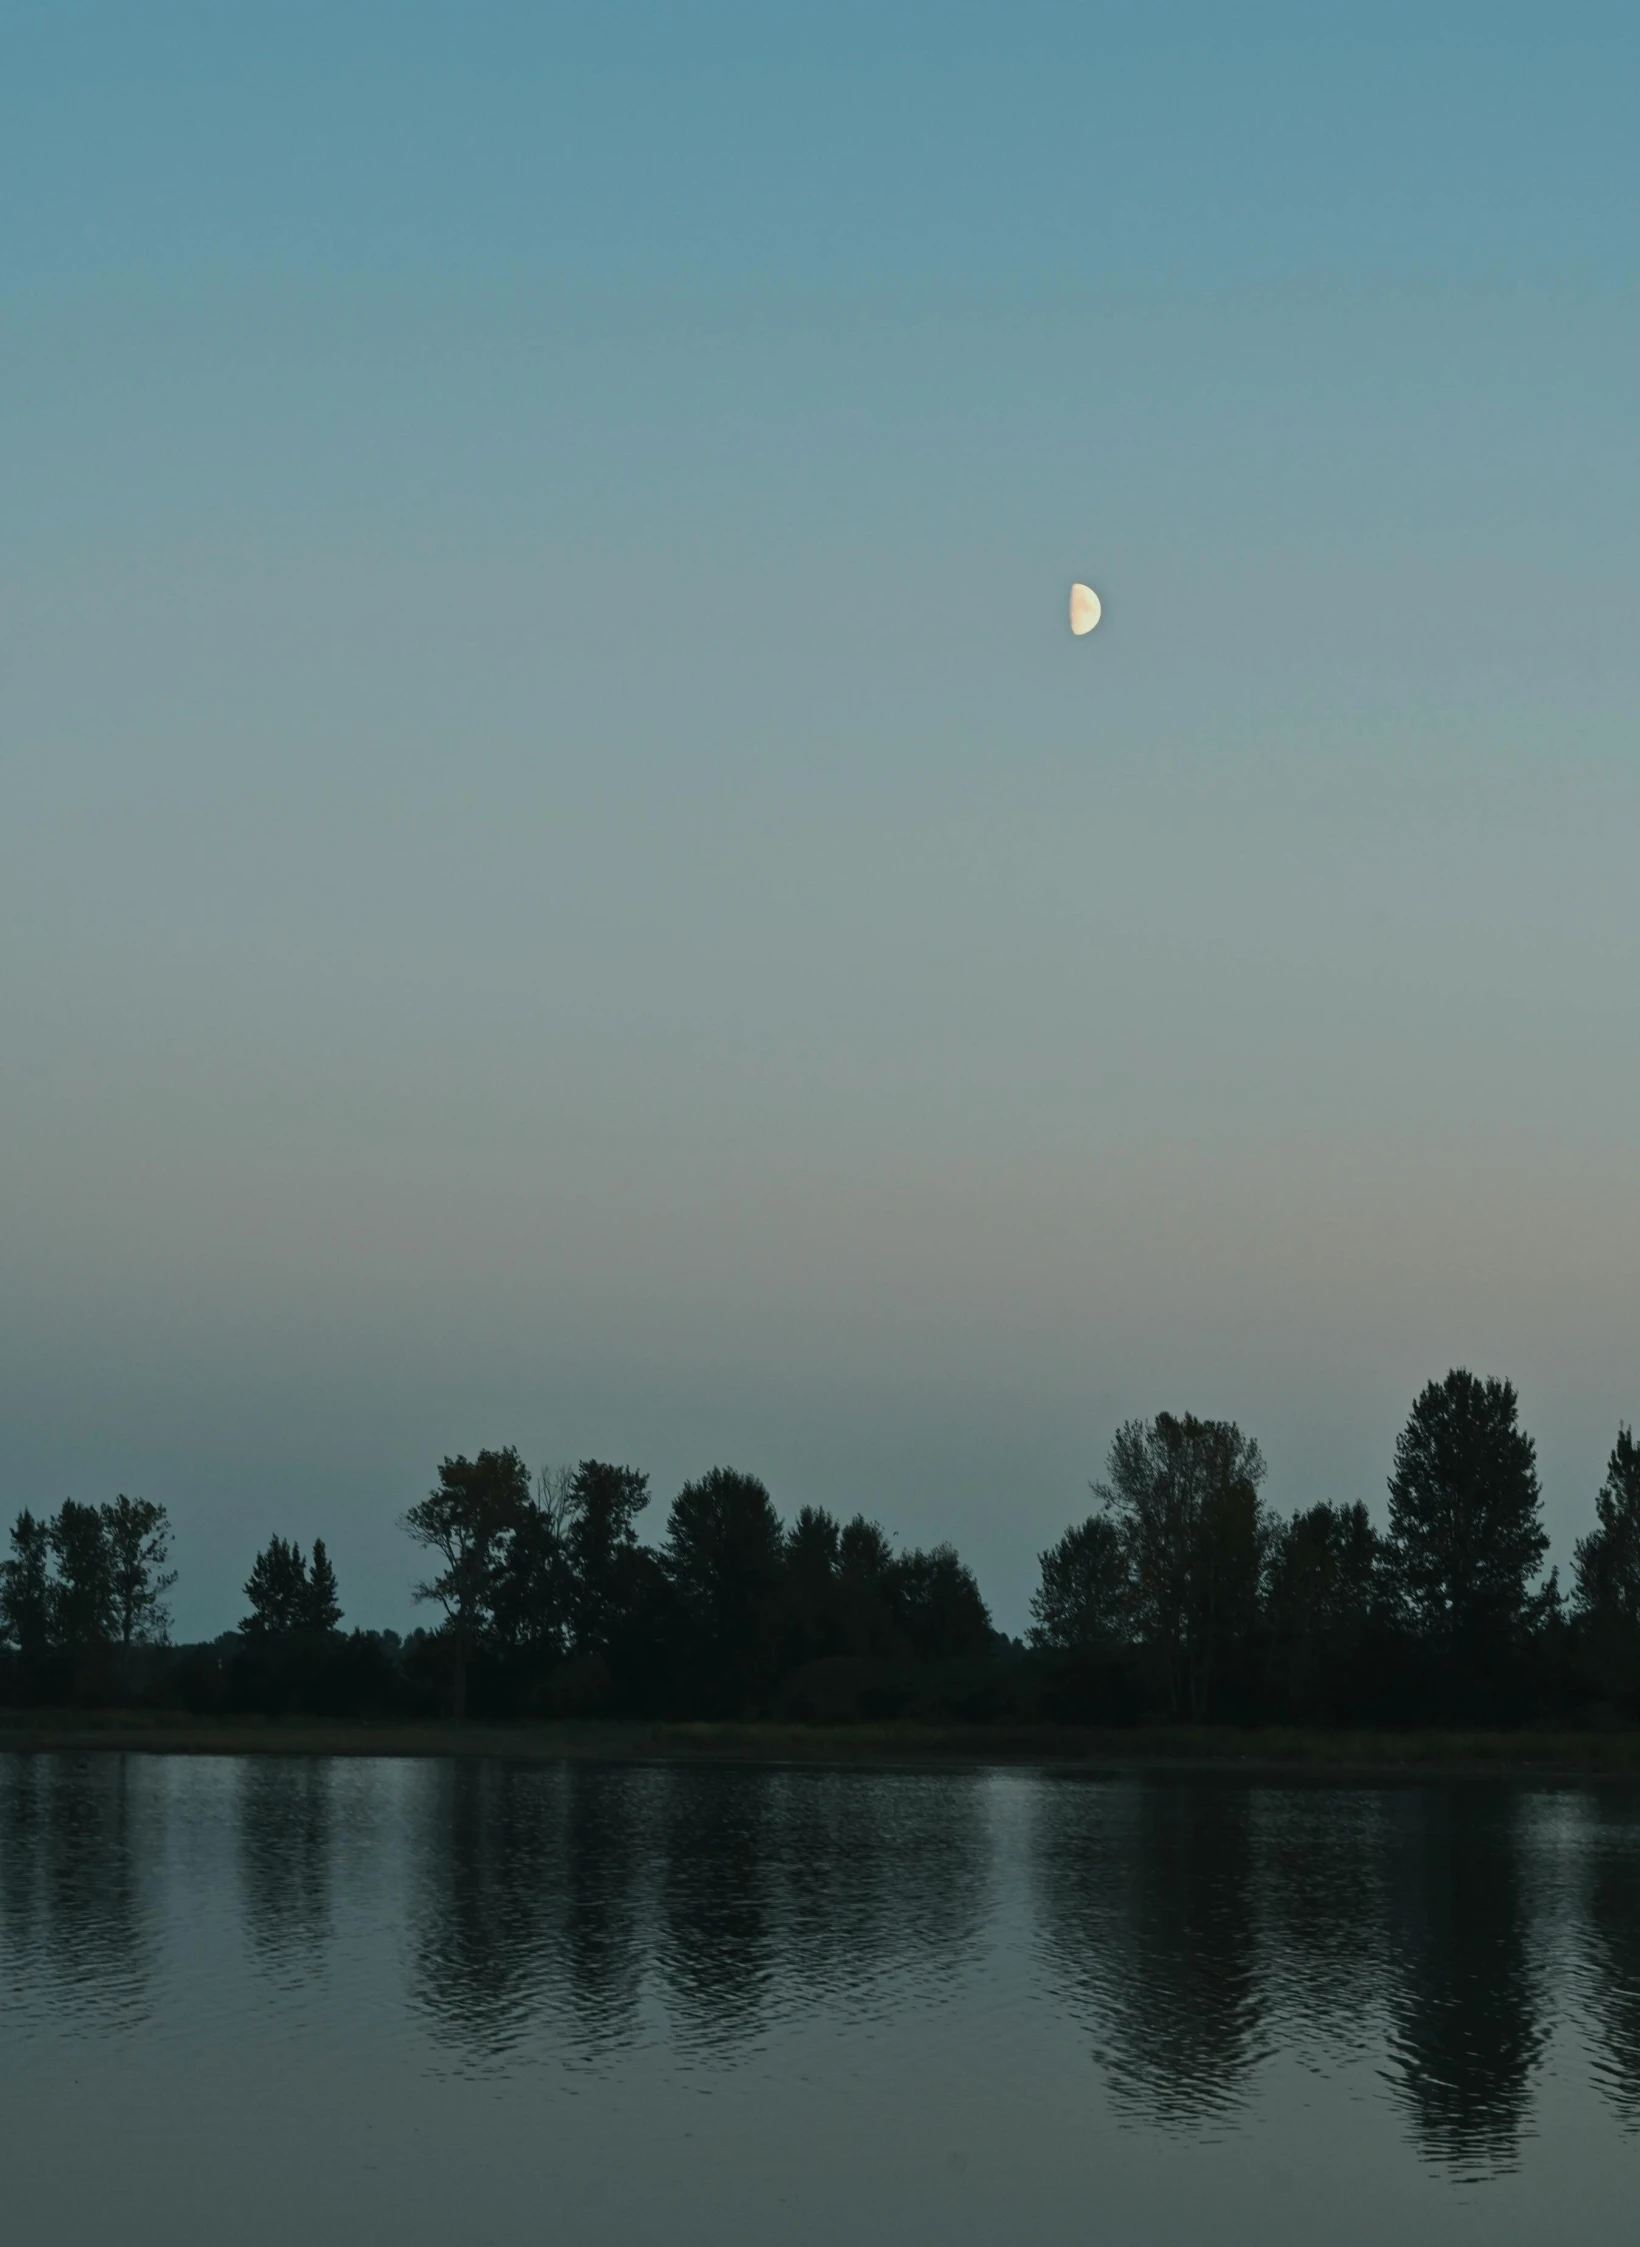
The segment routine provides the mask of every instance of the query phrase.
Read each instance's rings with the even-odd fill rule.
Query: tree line
[[[758,1477],[718,1467],[678,1491],[656,1542],[639,1534],[650,1482],[634,1468],[595,1460],[533,1474],[514,1447],[449,1457],[403,1522],[423,1561],[414,1592],[431,1624],[412,1633],[344,1631],[336,1574],[320,1539],[309,1554],[277,1533],[252,1562],[239,1626],[208,1646],[168,1647],[169,1527],[163,1507],[122,1497],[100,1508],[66,1501],[55,1517],[18,1516],[0,1575],[0,1693],[14,1701],[160,1699],[194,1708],[375,1714],[770,1716],[805,1722],[912,1716],[938,1721],[1417,1723],[1640,1720],[1640,1444],[1621,1426],[1588,1532],[1576,1542],[1569,1591],[1541,1571],[1547,1548],[1535,1451],[1511,1384],[1455,1370],[1420,1393],[1395,1446],[1385,1530],[1359,1505],[1318,1504],[1284,1519],[1264,1504],[1262,1452],[1234,1423],[1163,1413],[1118,1428],[1089,1514],[1043,1554],[1025,1642],[997,1632],[973,1574],[950,1545],[899,1551],[878,1522],[805,1506],[788,1526]]]
[[[1042,1556],[1031,1643],[1064,1663],[1085,1701],[1136,1699],[1179,1720],[1286,1718],[1309,1723],[1524,1720],[1533,1716],[1640,1715],[1640,1445],[1620,1426],[1596,1500],[1596,1523],[1575,1545],[1569,1597],[1554,1571],[1539,1581],[1548,1545],[1533,1441],[1520,1424],[1513,1385],[1457,1369],[1422,1390],[1395,1445],[1386,1531],[1375,1529],[1364,1504],[1319,1504],[1283,1520],[1259,1496],[1265,1468],[1258,1446],[1231,1423],[1165,1415],[1118,1429],[1092,1513]]]

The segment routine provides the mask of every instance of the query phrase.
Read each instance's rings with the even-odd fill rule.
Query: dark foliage
[[[1040,1555],[1041,1583],[1031,1602],[1031,1644],[1042,1651],[1078,1655],[1120,1644],[1127,1637],[1132,1590],[1123,1538],[1116,1522],[1109,1514],[1097,1514],[1066,1531],[1057,1544]]]
[[[1233,1424],[1162,1413],[1153,1422],[1131,1421],[1119,1428],[1110,1448],[1106,1479],[1094,1489],[1117,1527],[1127,1572],[1129,1614],[1134,1635],[1153,1653],[1169,1713],[1200,1722],[1234,1700],[1245,1683],[1243,1665],[1257,1627],[1262,1573],[1271,1528],[1257,1493],[1265,1471],[1259,1447]]]
[[[1232,1423],[1165,1414],[1118,1429],[1093,1513],[1042,1554],[1028,1649],[997,1634],[973,1575],[950,1545],[898,1552],[879,1523],[807,1506],[785,1527],[762,1481],[719,1466],[677,1492],[658,1546],[639,1540],[649,1483],[637,1470],[592,1459],[533,1478],[514,1448],[450,1457],[405,1523],[431,1562],[415,1594],[443,1610],[437,1628],[411,1634],[340,1632],[341,1602],[328,1553],[274,1536],[252,1564],[243,1626],[210,1646],[166,1647],[169,1534],[163,1508],[121,1497],[101,1509],[67,1500],[53,1517],[17,1516],[0,1576],[0,1699],[168,1704],[218,1714],[763,1717],[821,1723],[865,1721],[1125,1725],[1164,1718],[1319,1725],[1640,1721],[1640,1445],[1620,1427],[1589,1533],[1576,1546],[1570,1603],[1536,1580],[1545,1549],[1533,1448],[1510,1385],[1455,1371],[1420,1394],[1395,1451],[1387,1536],[1360,1505],[1319,1504],[1280,1520],[1262,1505],[1260,1449]]]
[[[1397,1442],[1390,1488],[1390,1544],[1397,1586],[1416,1636],[1465,1657],[1494,1655],[1523,1636],[1531,1619],[1529,1587],[1547,1550],[1532,1439],[1517,1424],[1517,1398],[1512,1384],[1455,1370],[1422,1391]]]

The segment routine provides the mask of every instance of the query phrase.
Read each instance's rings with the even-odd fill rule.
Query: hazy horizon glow
[[[993,9],[292,9],[252,22],[179,6],[19,10],[0,77],[0,473],[0,1505],[143,1492],[173,1512],[185,1635],[230,1623],[252,1551],[274,1529],[331,1543],[350,1620],[405,1623],[411,1560],[393,1525],[444,1451],[516,1441],[533,1460],[612,1456],[650,1470],[658,1501],[715,1460],[761,1472],[782,1506],[864,1507],[909,1541],[955,1540],[1009,1628],[1022,1626],[1037,1551],[1080,1511],[1118,1419],[1167,1407],[1235,1416],[1262,1441],[1277,1504],[1383,1495],[1391,1444],[1417,1386],[1459,1362],[1518,1382],[1563,1560],[1622,1418],[1640,1417],[1640,717],[1636,33],[1626,11],[1390,10],[1338,27],[1296,8],[1131,14],[1035,4]],[[1066,587],[1086,571],[1107,608],[1086,647],[1066,635]]]

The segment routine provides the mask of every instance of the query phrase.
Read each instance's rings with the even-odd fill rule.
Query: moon
[[[1097,626],[1103,610],[1098,596],[1086,583],[1073,583],[1070,593],[1069,608],[1070,627],[1075,636],[1085,636]]]

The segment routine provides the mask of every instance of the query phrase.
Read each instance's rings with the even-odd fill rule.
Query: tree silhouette
[[[991,1619],[974,1576],[949,1543],[925,1551],[916,1549],[897,1558],[891,1576],[894,1618],[913,1656],[925,1659],[968,1657],[988,1653],[993,1633]]]
[[[162,1599],[176,1580],[176,1572],[164,1569],[170,1550],[170,1526],[164,1507],[144,1499],[131,1500],[123,1493],[101,1510],[111,1584],[113,1634],[126,1654],[135,1643],[165,1643],[171,1619]]]
[[[680,1491],[670,1510],[665,1555],[668,1573],[681,1605],[684,1628],[684,1659],[696,1688],[716,1711],[732,1714],[771,1683],[778,1661],[784,1533],[766,1487],[758,1478],[725,1468],[715,1468]]]
[[[1627,1425],[1621,1427],[1608,1461],[1606,1477],[1596,1499],[1597,1527],[1576,1542],[1573,1565],[1573,1611],[1599,1624],[1616,1626],[1627,1632],[1640,1631],[1640,1448]]]
[[[1031,1601],[1031,1643],[1039,1649],[1073,1653],[1119,1639],[1126,1625],[1131,1589],[1126,1558],[1118,1525],[1109,1514],[1097,1514],[1067,1530],[1058,1543],[1040,1555],[1041,1582]]]
[[[458,1720],[465,1716],[469,1662],[491,1631],[498,1572],[505,1561],[511,1536],[533,1502],[528,1468],[515,1448],[481,1451],[475,1458],[445,1457],[434,1490],[405,1515],[405,1528],[443,1567],[412,1589],[417,1601],[437,1602],[445,1609],[445,1632],[454,1660],[453,1712]]]
[[[1455,1369],[1422,1391],[1397,1442],[1390,1488],[1390,1536],[1396,1580],[1414,1629],[1429,1639],[1467,1650],[1516,1635],[1526,1623],[1529,1585],[1547,1551],[1533,1441],[1517,1424],[1517,1396],[1512,1384]]]
[[[1152,1423],[1131,1420],[1118,1429],[1109,1454],[1106,1477],[1094,1490],[1118,1523],[1130,1576],[1134,1617],[1141,1635],[1162,1657],[1172,1713],[1200,1720],[1209,1714],[1224,1674],[1240,1655],[1256,1623],[1261,1572],[1269,1529],[1257,1493],[1266,1471],[1259,1447],[1233,1424],[1162,1413]]]
[[[0,1624],[27,1664],[36,1664],[50,1643],[52,1622],[49,1531],[47,1523],[24,1508],[11,1529],[11,1556],[0,1568]]]
[[[579,1463],[569,1486],[563,1536],[568,1576],[571,1632],[577,1652],[609,1655],[620,1636],[623,1615],[631,1602],[637,1546],[636,1521],[649,1502],[649,1477],[629,1467],[588,1459]]]
[[[299,1545],[275,1534],[255,1561],[243,1589],[251,1611],[239,1626],[243,1634],[254,1639],[287,1637],[308,1626],[310,1614],[310,1582]]]
[[[51,1599],[53,1639],[64,1648],[85,1650],[108,1643],[115,1636],[115,1596],[109,1549],[102,1513],[96,1506],[66,1499],[47,1529],[55,1576]]]
[[[339,1625],[342,1613],[335,1572],[322,1539],[315,1538],[307,1580],[304,1622],[305,1628],[321,1634],[333,1632]]]

